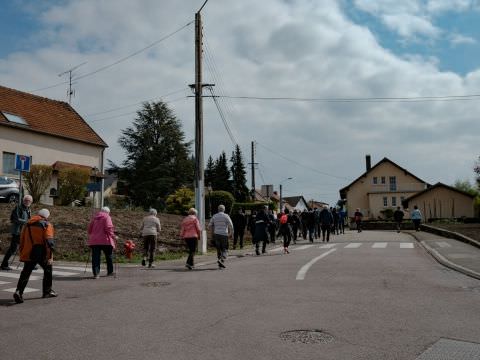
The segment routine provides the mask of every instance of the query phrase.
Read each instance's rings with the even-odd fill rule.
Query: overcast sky
[[[458,179],[473,179],[473,163],[479,155],[480,109],[480,0],[241,0],[209,0],[202,12],[204,27],[204,83],[215,83],[215,94],[236,97],[300,98],[305,101],[222,98],[218,101],[234,139],[242,148],[246,163],[250,161],[250,143],[256,140],[256,184],[278,184],[288,177],[294,178],[283,182],[284,196],[300,195],[334,204],[339,197],[338,190],[365,172],[365,154],[371,154],[373,164],[387,157],[429,183],[442,182],[451,185]],[[44,89],[68,79],[57,75],[86,61],[72,73],[77,77],[72,105],[109,145],[106,157],[120,164],[125,155],[117,142],[120,132],[131,124],[142,101],[164,99],[182,122],[187,139],[194,138],[194,102],[187,85],[194,82],[194,16],[205,0],[73,0],[0,0],[0,84],[54,99],[67,101],[66,84]],[[204,100],[205,162],[209,154],[215,158],[224,150],[229,157],[234,145],[211,98]],[[152,47],[112,66],[102,69],[156,42]],[[382,100],[377,98],[405,98],[401,100]],[[448,97],[441,100],[424,97]]]

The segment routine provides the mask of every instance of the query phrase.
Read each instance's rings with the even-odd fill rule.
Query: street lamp
[[[281,213],[283,209],[282,202],[282,183],[286,181],[294,179],[292,178],[294,177],[289,177],[287,178],[286,178],[281,181],[280,180],[279,189],[280,195],[279,212]]]

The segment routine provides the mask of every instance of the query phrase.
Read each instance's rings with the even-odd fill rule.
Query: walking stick
[[[84,271],[84,275],[86,272],[87,268],[90,258],[91,254],[91,250],[90,250],[88,255],[87,258]]]
[[[18,246],[13,256],[9,266],[11,267],[12,266],[16,256],[18,254],[18,250],[19,248]],[[17,267],[18,269],[18,266]]]
[[[115,259],[114,266],[114,279],[117,279],[118,265],[118,241],[117,243],[118,236],[115,236],[115,250],[114,255]]]

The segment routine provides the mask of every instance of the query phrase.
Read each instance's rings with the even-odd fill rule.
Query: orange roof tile
[[[2,86],[0,86],[0,125],[13,127],[54,136],[65,138],[96,145],[104,147],[109,147],[101,138],[83,119],[68,103],[49,99]],[[9,121],[1,112],[6,112],[23,118],[29,125],[24,125],[14,122]]]

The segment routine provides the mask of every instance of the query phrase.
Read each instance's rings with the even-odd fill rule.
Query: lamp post
[[[281,213],[283,209],[282,202],[282,183],[286,181],[294,179],[292,178],[294,177],[290,177],[286,178],[281,181],[280,182],[279,187],[280,199],[279,208],[279,212]]]

